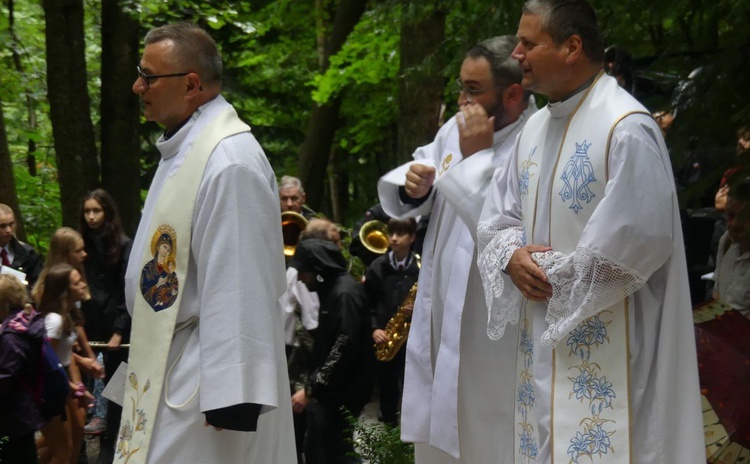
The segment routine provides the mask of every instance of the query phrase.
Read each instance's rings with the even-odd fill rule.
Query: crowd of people
[[[340,226],[307,208],[303,184],[291,175],[277,179],[258,141],[222,95],[222,61],[214,40],[198,26],[182,22],[149,30],[132,90],[143,99],[145,117],[165,127],[156,144],[162,158],[144,204],[141,221],[133,241],[124,234],[113,198],[100,188],[82,198],[79,230],[63,227],[53,234],[46,260],[15,236],[15,211],[0,203],[0,315],[3,321],[0,337],[0,463],[76,463],[85,458],[84,432],[101,434],[97,463],[358,463],[352,424],[376,391],[380,421],[400,428],[402,441],[412,442],[418,464],[565,462],[705,463],[701,401],[686,260],[674,178],[662,127],[625,88],[627,81],[606,74],[621,69],[609,63],[595,13],[586,0],[529,0],[524,4],[517,34],[492,37],[468,49],[459,72],[459,111],[442,126],[433,142],[414,151],[414,160],[390,171],[377,182],[379,201],[355,227],[377,218],[381,243],[375,248],[359,235],[347,251],[367,265],[361,280],[352,277]],[[730,171],[716,198],[727,217],[716,248],[713,298],[750,317],[750,233],[746,204],[750,184],[741,169]],[[545,96],[549,103],[539,110],[533,94]],[[291,217],[289,231],[279,217]]]

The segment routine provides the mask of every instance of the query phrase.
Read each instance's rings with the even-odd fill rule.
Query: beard
[[[502,94],[496,96],[496,101],[494,105],[484,106],[484,108],[489,118],[495,116],[494,125],[494,131],[496,132],[506,125],[504,122],[504,107],[502,101]]]

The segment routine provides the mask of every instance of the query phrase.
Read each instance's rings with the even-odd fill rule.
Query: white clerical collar
[[[201,106],[194,112],[186,123],[167,139],[163,133],[156,142],[156,147],[159,151],[163,160],[169,159],[177,154],[182,146],[182,145],[196,121],[206,109],[210,105],[218,101],[224,101],[223,97],[220,95]]]
[[[551,102],[547,105],[552,118],[556,118],[567,117],[574,111],[578,104],[588,93],[586,90],[596,84],[596,79],[600,74],[598,73],[585,82],[575,90],[572,94],[561,101],[555,102]]]

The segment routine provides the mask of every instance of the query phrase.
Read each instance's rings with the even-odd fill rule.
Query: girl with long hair
[[[83,436],[83,420],[85,416],[85,409],[94,398],[86,389],[82,383],[79,361],[80,357],[73,352],[74,345],[79,341],[78,337],[81,318],[78,304],[87,294],[87,285],[79,271],[68,263],[53,265],[45,270],[41,289],[37,296],[37,309],[44,318],[47,337],[68,374],[71,392],[67,399],[61,422],[60,416],[43,427],[42,431],[45,441],[38,444],[43,462],[75,464],[79,455],[72,451],[80,448]],[[51,457],[45,450],[47,446]]]
[[[88,342],[88,337],[84,328],[84,319],[80,306],[92,298],[86,282],[84,268],[84,262],[87,256],[82,236],[72,228],[62,227],[53,234],[45,265],[32,292],[35,302],[39,304],[46,292],[46,276],[51,269],[57,265],[66,264],[76,270],[76,274],[81,278],[83,285],[82,293],[70,313],[76,338],[76,344],[77,350],[72,353],[72,363],[77,369],[93,377],[104,378],[104,369],[98,361]],[[68,419],[71,434],[74,457],[72,463],[77,459],[77,453],[83,440],[83,429],[86,422],[86,405],[80,405],[76,407],[71,401],[70,413]]]
[[[124,277],[130,252],[132,241],[125,235],[114,199],[104,189],[96,189],[86,194],[83,198],[80,219],[80,232],[84,241],[84,250],[88,255],[83,265],[92,298],[82,305],[86,322],[85,329],[90,338],[107,342],[107,349],[103,354],[107,382],[115,372],[120,363],[127,360],[127,350],[120,349],[120,345],[129,341],[131,319],[126,307],[124,291]],[[99,463],[111,463],[114,456],[114,447],[121,409],[117,404],[103,400],[106,405],[99,406],[90,423],[85,427],[86,433],[94,434],[101,433]]]

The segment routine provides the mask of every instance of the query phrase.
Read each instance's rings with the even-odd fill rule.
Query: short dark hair
[[[496,83],[502,83],[507,84],[516,83],[520,83],[522,79],[522,71],[518,60],[512,57],[512,53],[518,43],[518,39],[511,35],[504,35],[502,36],[494,37],[481,42],[469,49],[466,54],[466,57],[476,58],[483,57],[489,62],[492,75]]]
[[[145,38],[145,44],[147,45],[167,40],[172,41],[174,45],[175,58],[179,64],[186,67],[185,71],[196,72],[205,83],[218,83],[222,82],[223,63],[216,44],[212,37],[204,30],[195,24],[186,22],[181,22],[158,27],[148,32]]]
[[[578,35],[582,40],[584,53],[592,62],[603,63],[605,55],[603,41],[595,11],[586,0],[528,0],[523,6],[521,13],[540,16],[542,27],[550,36],[555,44],[559,45],[573,35]]]
[[[387,229],[389,234],[394,233],[412,235],[416,234],[417,226],[416,220],[413,218],[402,219],[392,218],[388,220]]]

